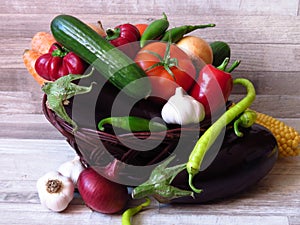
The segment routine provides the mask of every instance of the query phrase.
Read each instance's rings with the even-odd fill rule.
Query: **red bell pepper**
[[[214,67],[213,65],[209,64],[205,66],[200,70],[198,78],[196,82],[189,92],[190,95],[201,103],[202,103],[205,109],[205,115],[208,117],[219,111],[223,108],[225,109],[226,103],[231,93],[233,86],[233,81],[232,77],[230,73],[239,65],[240,61],[235,61],[227,71],[226,68],[227,64],[228,66],[229,58],[226,58],[222,64],[218,67]]]
[[[140,37],[140,33],[136,26],[135,26],[131,24],[127,23],[118,26],[113,29],[109,29],[106,31],[107,35],[106,39],[110,41],[110,43],[116,47],[132,42],[139,41],[141,36]]]
[[[87,66],[86,62],[84,61],[78,56],[72,52],[70,52],[65,49],[60,45],[58,43],[54,43],[50,48],[48,53],[41,55],[36,61],[35,65],[35,69],[38,74],[45,79],[50,81],[54,81],[63,76],[70,74],[83,74]]]
[[[138,51],[140,46],[136,43],[140,40],[141,36],[140,33],[136,26],[133,25],[129,23],[125,23],[127,24],[122,24],[118,26],[117,26],[113,29],[109,29],[106,31],[107,35],[106,39],[114,46],[117,47],[130,57],[133,58]]]

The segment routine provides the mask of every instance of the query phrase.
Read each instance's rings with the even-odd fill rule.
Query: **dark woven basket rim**
[[[43,96],[42,105],[42,110],[44,114],[48,121],[62,133],[67,139],[75,137],[74,136],[73,131],[73,127],[58,116],[50,109],[48,108],[46,103],[47,99],[46,95]],[[140,132],[130,133],[132,132],[122,134],[117,136],[103,131],[91,129],[89,128],[79,127],[78,131],[75,133],[83,133],[96,136],[101,138],[101,139],[113,142],[117,142],[119,141],[115,141],[119,138],[124,138],[137,137],[142,139],[148,137],[150,133],[151,132]],[[194,126],[179,127],[171,129],[168,129],[165,134],[167,138],[172,138],[176,137],[183,131],[191,132],[205,130],[205,128],[200,128],[199,130],[199,126],[194,125]],[[153,132],[151,133],[155,135],[154,136],[150,138],[161,137],[163,132]]]
[[[159,155],[151,160],[146,164],[150,164],[161,160],[162,155],[166,154],[170,154],[168,147],[168,145],[173,145],[180,136],[184,133],[188,135],[193,132],[200,132],[206,129],[202,128],[199,129],[199,126],[193,126],[169,129],[165,132],[145,132],[125,133],[117,136],[106,132],[88,128],[80,127],[74,134],[72,126],[55,114],[52,110],[48,108],[46,103],[47,99],[47,95],[44,95],[42,102],[42,109],[45,116],[48,121],[66,138],[69,143],[74,149],[79,156],[81,156],[81,152],[78,148],[76,141],[79,140],[83,142],[88,142],[94,139],[100,140],[113,145],[124,145],[121,143],[129,143],[136,140],[136,138],[143,139],[148,138],[160,140],[163,134],[165,137],[163,141],[165,146],[165,149],[161,151]],[[133,157],[131,150],[122,157],[121,161],[126,161],[126,157]],[[148,136],[151,134],[151,137]]]

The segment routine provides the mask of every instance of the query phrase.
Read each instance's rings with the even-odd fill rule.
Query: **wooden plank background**
[[[0,176],[0,205],[1,217],[0,224],[44,224],[47,220],[51,224],[121,224],[119,215],[108,216],[94,213],[85,206],[78,195],[66,212],[61,214],[53,213],[41,207],[36,193],[35,182],[44,173],[57,168],[63,162],[73,157],[74,153],[62,137],[45,119],[41,110],[42,92],[24,67],[22,60],[23,50],[29,48],[32,36],[39,31],[48,31],[51,20],[58,14],[71,14],[91,24],[101,20],[105,28],[110,28],[122,23],[147,23],[162,16],[162,12],[166,12],[172,26],[189,24],[216,23],[216,28],[195,31],[194,33],[210,42],[221,39],[231,45],[233,59],[240,59],[242,63],[237,70],[233,72],[233,77],[246,77],[254,82],[258,95],[252,108],[278,118],[300,131],[300,35],[299,0],[230,0],[226,1],[216,0],[187,0],[183,2],[174,0],[132,0],[124,1],[118,0],[104,1],[30,0],[26,1],[16,0],[0,0],[0,80],[0,145],[0,167],[2,172]],[[251,190],[234,198],[212,204],[196,206],[177,205],[168,207],[154,202],[150,209],[138,215],[133,224],[155,224],[159,223],[170,224],[229,224],[300,225],[300,202],[299,193],[300,158],[296,157],[279,160],[270,174]],[[242,94],[242,90],[236,88],[231,98],[236,99]]]

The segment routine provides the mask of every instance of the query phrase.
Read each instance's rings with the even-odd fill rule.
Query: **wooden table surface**
[[[278,118],[300,131],[300,33],[299,0],[276,0],[272,1],[250,0],[236,1],[230,0],[225,2],[217,0],[207,1],[188,0],[184,4],[178,1],[129,0],[124,3],[118,0],[100,1],[85,0],[61,1],[32,0],[28,1],[12,0],[0,0],[0,11],[1,42],[0,61],[0,136],[0,225],[67,224],[121,224],[121,215],[105,215],[92,211],[85,206],[80,196],[76,195],[67,210],[62,213],[51,212],[40,205],[35,184],[38,178],[48,171],[57,169],[60,164],[74,157],[75,153],[62,136],[46,120],[41,111],[42,92],[24,67],[22,60],[23,50],[30,47],[30,39],[37,31],[49,31],[50,20],[59,13],[72,14],[87,22],[95,22],[100,19],[106,29],[125,22],[138,23],[148,23],[152,20],[161,17],[162,11],[167,13],[172,26],[201,23],[217,23],[215,28],[196,31],[194,34],[202,37],[208,41],[223,40],[231,45],[233,58],[242,60],[240,67],[232,73],[234,77],[242,76],[251,79],[255,84],[258,96],[252,108]],[[151,207],[137,215],[132,224],[148,225],[157,224],[175,225],[179,224],[226,225],[300,225],[300,157],[280,158],[270,173],[255,186],[237,196],[210,204],[192,205],[164,205],[153,201]],[[234,90],[233,98],[241,96],[239,90]]]

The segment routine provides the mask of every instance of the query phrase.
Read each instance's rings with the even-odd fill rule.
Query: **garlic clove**
[[[37,186],[38,194],[41,204],[51,210],[58,212],[62,211],[67,208],[67,207],[73,198],[74,192],[74,185],[72,181],[68,178],[62,175],[57,171],[52,171],[47,173],[38,179],[36,186]]]
[[[60,212],[65,210],[68,206],[71,200],[66,196],[62,196],[59,194],[54,194],[51,196],[52,197],[46,200],[44,206],[45,206],[49,209],[56,212]]]
[[[182,124],[181,114],[177,109],[175,105],[170,102],[170,103],[165,104],[163,108],[161,114],[163,119],[166,123],[173,124]],[[173,116],[170,116],[171,115]]]
[[[202,103],[199,102],[193,98],[193,100],[191,101],[194,107],[193,107],[195,111],[195,114],[193,115],[197,115],[196,118],[195,116],[193,122],[196,123],[203,121],[205,117],[205,109]]]
[[[77,183],[78,178],[81,172],[85,169],[81,162],[80,163],[80,158],[79,156],[75,156],[74,160],[68,161],[60,165],[58,169],[58,173],[59,171],[62,175],[71,179],[74,185],[78,184]]]
[[[174,95],[170,97],[168,101],[163,107],[161,113],[163,119],[166,123],[173,124],[186,125],[192,123],[198,123],[204,119],[205,115],[204,106],[190,95],[184,94],[184,91],[182,87],[178,87],[176,90]]]

